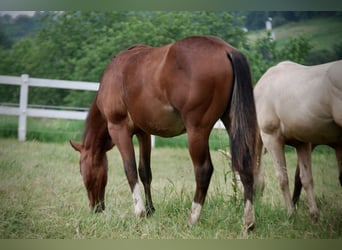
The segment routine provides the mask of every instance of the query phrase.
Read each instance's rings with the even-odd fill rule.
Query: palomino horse
[[[247,229],[255,224],[253,204],[253,173],[256,161],[255,150],[258,133],[255,107],[249,66],[243,54],[218,38],[206,36],[197,37],[189,37],[171,44],[159,47],[151,47],[143,45],[134,46],[117,54],[111,61],[104,72],[97,95],[90,109],[87,119],[82,143],[70,142],[74,149],[80,152],[80,169],[90,202],[91,210],[100,211],[105,208],[104,201],[105,188],[107,181],[107,161],[106,152],[116,144],[122,157],[124,168],[133,197],[135,216],[139,217],[151,214],[154,210],[150,188],[152,177],[150,166],[151,143],[150,134],[166,137],[178,136],[186,131],[190,155],[194,166],[196,188],[188,223],[196,223],[199,219],[213,170],[208,143],[210,133],[216,121],[221,119],[230,135],[233,167],[239,171],[245,189],[244,196],[244,224]],[[146,209],[139,188],[137,169],[132,138],[133,134],[137,136],[140,149],[138,172],[145,191]]]
[[[257,117],[263,143],[271,155],[287,209],[292,214],[295,204],[299,198],[301,187],[303,186],[307,194],[310,214],[314,222],[319,219],[319,212],[314,199],[313,184],[311,165],[311,152],[314,146],[323,144],[334,147],[339,168],[339,180],[342,186],[342,60],[315,66],[305,66],[286,61],[278,64],[267,71],[258,82],[254,90],[257,113]],[[290,196],[284,151],[284,144],[295,146],[297,154],[297,167],[295,181],[295,188],[292,201]],[[261,155],[262,142],[258,148],[258,154]]]

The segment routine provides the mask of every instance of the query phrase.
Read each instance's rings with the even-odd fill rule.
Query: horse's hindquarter
[[[342,60],[338,60],[340,61],[335,62],[329,67],[328,72],[328,78],[331,85],[331,99],[332,113],[334,121],[341,127],[342,127]]]
[[[221,116],[226,109],[229,101],[233,80],[233,70],[227,56],[227,52],[234,49],[219,39],[212,37],[191,37],[182,40],[174,44],[170,49],[163,73],[164,77],[163,81],[165,85],[169,102],[179,111],[184,121],[186,127],[203,127],[210,128]]]
[[[260,80],[255,89],[256,103],[259,125],[263,133],[270,134],[275,133],[285,141],[293,141],[310,142],[318,144],[325,144],[341,140],[342,130],[335,122],[332,113],[334,103],[332,101],[337,97],[332,95],[331,84],[328,80],[326,73],[329,65],[324,65],[307,67],[296,64],[286,62],[270,69]]]

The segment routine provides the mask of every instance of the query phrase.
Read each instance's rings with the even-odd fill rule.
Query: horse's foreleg
[[[319,217],[319,212],[315,201],[313,189],[313,179],[312,175],[311,156],[311,144],[307,143],[303,144],[301,144],[297,146],[296,147],[298,162],[299,168],[299,174],[302,185],[307,194],[308,198],[309,208],[310,214],[314,222],[318,222],[317,221]]]
[[[150,164],[151,148],[151,139],[150,135],[143,132],[137,134],[137,139],[138,137],[140,151],[139,170],[139,175],[144,187],[146,202],[147,215],[150,215],[154,213],[155,209],[153,205],[151,193],[151,186],[152,176]]]
[[[136,164],[134,148],[132,140],[132,135],[124,128],[116,127],[109,124],[108,129],[114,144],[116,145],[120,152],[123,162],[125,172],[132,194],[134,207],[134,211],[137,218],[143,217],[146,211],[140,190],[138,179],[137,167]]]
[[[205,132],[195,132],[188,129],[188,140],[190,156],[191,156],[194,167],[195,176],[196,182],[196,189],[194,199],[192,203],[190,214],[188,220],[188,224],[193,224],[198,222],[201,212],[202,207],[204,203],[208,188],[213,171],[213,167],[210,156],[208,143],[209,133]]]
[[[289,187],[288,176],[287,172],[285,156],[284,151],[284,144],[276,137],[275,136],[263,133],[262,136],[263,141],[269,153],[270,153],[273,160],[275,171],[275,173],[279,181],[279,183],[283,196],[286,208],[287,208],[289,214],[292,214],[294,210],[294,206],[292,201],[290,192]]]

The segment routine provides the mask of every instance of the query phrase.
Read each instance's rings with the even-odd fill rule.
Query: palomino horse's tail
[[[246,173],[253,173],[254,171],[256,160],[256,145],[259,131],[258,130],[256,111],[253,92],[252,79],[249,66],[247,60],[243,54],[237,51],[228,53],[228,58],[230,59],[234,73],[234,82],[233,91],[231,97],[229,116],[230,124],[229,129],[230,145],[232,160],[232,165],[235,170]]]

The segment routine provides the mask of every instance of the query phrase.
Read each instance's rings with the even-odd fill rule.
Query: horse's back
[[[269,69],[262,77],[257,84],[254,91],[258,116],[259,125],[265,132],[270,133],[277,131],[281,133],[285,140],[306,141],[321,144],[330,143],[342,136],[342,126],[341,122],[342,112],[341,106],[342,92],[342,81],[339,75],[341,70],[336,70],[341,67],[341,61],[313,66],[305,66],[290,62],[283,62]]]

